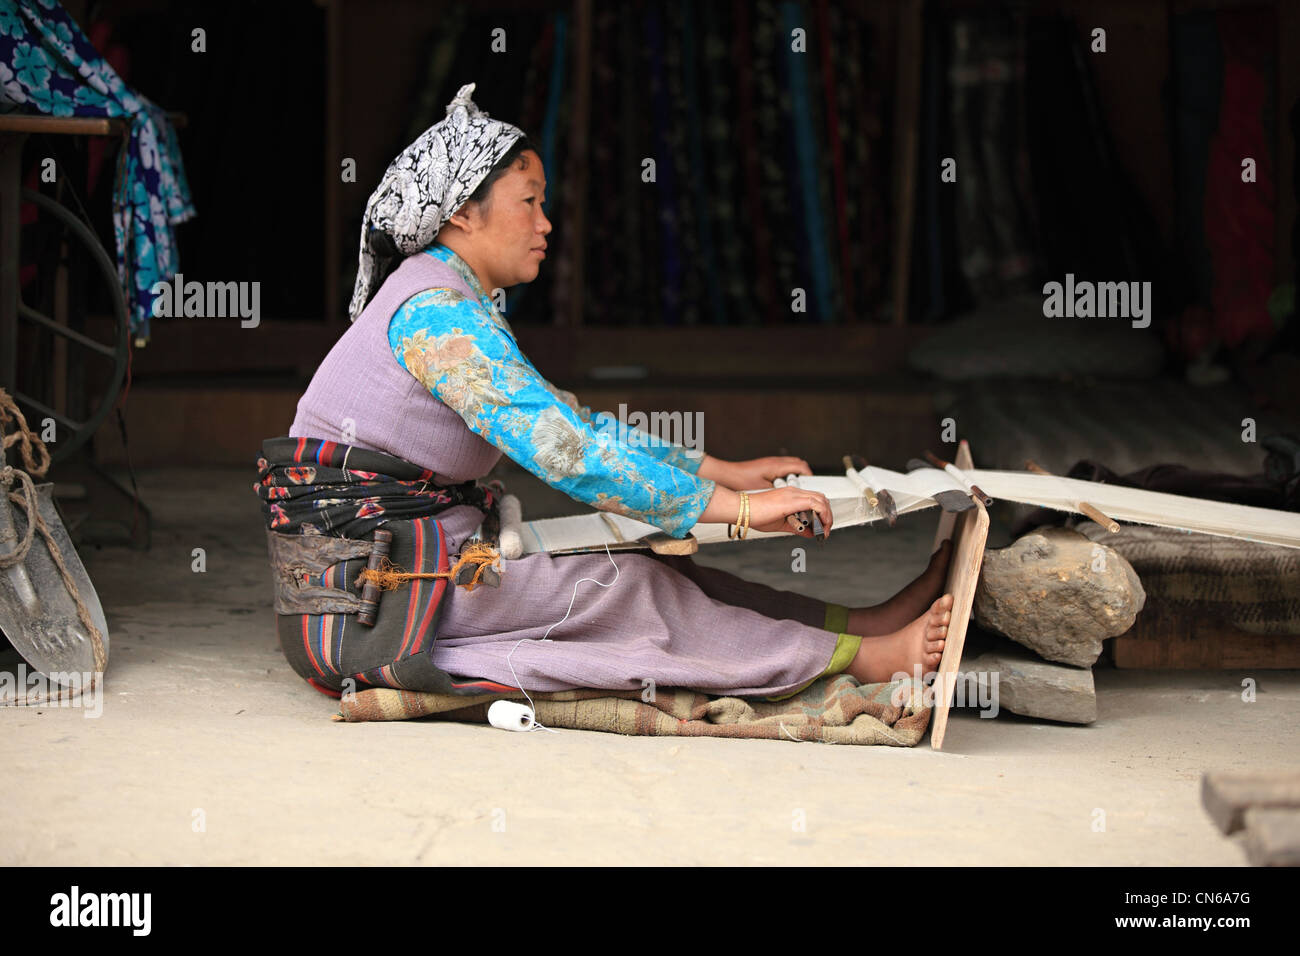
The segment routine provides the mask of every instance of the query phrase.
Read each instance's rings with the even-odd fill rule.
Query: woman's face
[[[545,197],[546,182],[541,160],[536,152],[528,149],[492,187],[485,215],[479,218],[474,244],[484,271],[489,274],[483,278],[493,286],[504,288],[535,280],[545,256],[546,238],[552,227],[542,208]]]

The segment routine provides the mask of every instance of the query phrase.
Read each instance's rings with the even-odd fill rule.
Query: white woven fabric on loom
[[[1115,520],[1246,539],[1268,544],[1300,548],[1300,514],[1032,473],[968,469],[964,475],[991,497],[1076,513],[1080,501],[1087,502]],[[623,550],[639,547],[637,540],[658,531],[654,526],[626,517],[607,514],[590,514],[528,522],[523,527],[524,554],[545,551],[553,553],[593,550]],[[890,491],[900,515],[935,506],[932,494],[947,490],[967,491],[955,478],[945,472],[928,468],[904,474],[870,466],[860,474],[873,489]],[[846,476],[799,476],[797,486],[825,494],[831,503],[835,529],[872,522],[882,517]],[[726,524],[698,523],[691,532],[702,545],[728,540]],[[791,532],[762,532],[751,529],[749,539],[782,536]]]
[[[990,496],[1065,511],[1077,511],[1078,501],[1086,501],[1116,521],[1154,525],[1187,531],[1239,538],[1277,545],[1300,548],[1300,514],[1290,512],[1201,499],[1135,488],[1029,473],[971,469],[966,472],[969,478]]]

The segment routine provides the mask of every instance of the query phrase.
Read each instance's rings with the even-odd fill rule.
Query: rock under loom
[[[1131,565],[1114,550],[1067,528],[1043,527],[1025,535],[1006,548],[986,551],[974,602],[974,619],[979,625],[1006,636],[1049,660],[1089,668],[1101,654],[1103,640],[1123,633],[1131,627],[1145,602],[1145,591]]]
[[[980,682],[980,701],[989,700],[993,687],[992,674],[997,674],[996,701],[998,707],[1024,716],[1081,724],[1093,723],[1098,715],[1092,670],[1045,662],[1021,650],[985,653],[962,666],[963,672],[976,674]]]

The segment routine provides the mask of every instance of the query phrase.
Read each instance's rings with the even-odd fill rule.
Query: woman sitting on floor
[[[552,227],[542,209],[547,181],[538,151],[517,127],[490,119],[470,100],[473,84],[462,87],[446,114],[395,160],[367,205],[351,327],[325,358],[300,402],[289,437],[266,442],[258,486],[271,532],[281,642],[293,668],[318,688],[333,693],[370,686],[475,694],[494,684],[539,691],[681,687],[712,694],[777,697],[793,694],[823,675],[846,672],[862,683],[889,681],[896,673],[935,669],[942,653],[953,598],[941,594],[950,548],[946,542],[919,578],[882,606],[849,608],[753,583],[686,558],[637,553],[574,555],[533,554],[507,563],[497,587],[456,588],[444,580],[415,579],[384,595],[374,627],[358,623],[359,573],[366,565],[366,539],[380,526],[393,533],[392,560],[407,572],[443,571],[494,510],[500,489],[479,483],[502,455],[584,504],[651,523],[672,536],[685,537],[696,522],[740,523],[743,489],[770,489],[748,495],[749,526],[764,531],[784,530],[787,516],[812,509],[829,531],[833,517],[826,497],[813,491],[770,487],[775,476],[812,473],[804,460],[782,456],[739,462],[693,457],[677,445],[603,433],[572,394],[552,386],[524,355],[491,293],[537,277]]]

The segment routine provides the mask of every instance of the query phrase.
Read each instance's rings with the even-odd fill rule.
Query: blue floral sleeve
[[[547,382],[547,387],[585,422],[592,425],[596,430],[606,433],[621,443],[692,474],[697,474],[704,455],[703,449],[696,448],[693,455],[687,448],[661,437],[647,433],[633,426],[620,422],[613,412],[600,412],[593,415],[590,407],[579,405],[577,398],[572,392],[556,389]]]
[[[576,399],[547,382],[523,355],[505,323],[478,302],[451,288],[424,291],[408,299],[389,322],[389,341],[397,361],[438,398],[458,413],[470,429],[548,484],[598,509],[619,513],[650,523],[677,537],[685,537],[713,495],[715,483],[624,442],[612,430],[594,427],[589,409],[578,408]]]
[[[641,451],[675,467],[696,475],[704,456],[702,449],[695,449],[695,454],[686,448],[663,438],[643,432],[636,428],[628,426],[624,428],[625,442]],[[600,413],[609,416],[609,420],[616,420],[612,413]]]

